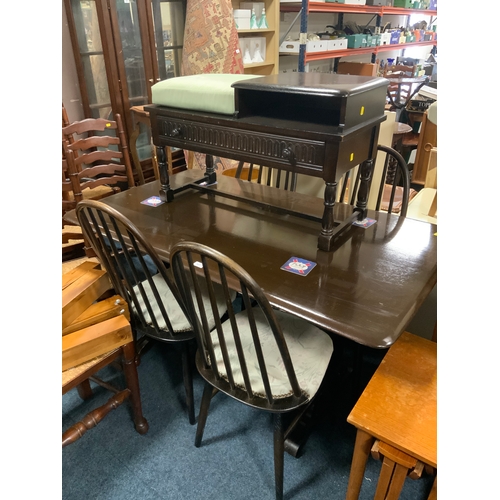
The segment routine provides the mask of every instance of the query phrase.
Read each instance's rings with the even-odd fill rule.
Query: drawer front
[[[297,172],[318,176],[322,175],[325,153],[325,142],[306,140],[288,136],[271,135],[250,130],[244,130],[166,117],[158,116],[158,129],[159,135],[157,145],[177,147],[239,160],[284,168],[290,168],[294,165]]]

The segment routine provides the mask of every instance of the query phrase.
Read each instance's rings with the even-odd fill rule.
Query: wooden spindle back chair
[[[195,442],[198,448],[201,444],[212,394],[219,391],[251,407],[274,413],[274,437],[275,491],[277,500],[283,498],[284,444],[285,431],[282,415],[295,410],[304,412],[313,399],[319,388],[329,364],[333,350],[332,339],[323,331],[302,319],[272,308],[262,289],[244,269],[231,259],[216,250],[195,242],[183,242],[175,245],[171,252],[171,263],[176,282],[186,303],[196,336],[198,347],[196,358],[196,367],[206,382],[201,405]],[[224,321],[214,308],[213,283],[222,285],[226,302],[228,319]],[[244,307],[240,311],[233,307],[231,292],[240,291]],[[208,309],[216,319],[216,330],[209,329],[206,314]],[[200,278],[205,284],[210,296],[204,298],[199,291]]]
[[[90,242],[102,265],[107,271],[115,289],[128,303],[131,315],[131,323],[139,356],[151,340],[167,343],[175,344],[181,348],[185,391],[190,424],[195,423],[192,375],[189,347],[195,336],[187,314],[187,310],[169,271],[145,236],[123,214],[99,201],[91,200],[83,200],[77,206],[76,211],[84,235]],[[220,297],[217,303],[222,316],[225,311],[225,301]],[[208,325],[214,328],[214,319],[208,316]]]

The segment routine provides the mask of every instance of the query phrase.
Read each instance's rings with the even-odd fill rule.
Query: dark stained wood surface
[[[329,331],[374,348],[387,348],[398,338],[437,281],[437,226],[380,212],[368,211],[368,216],[378,221],[370,228],[351,227],[334,243],[332,252],[319,251],[317,236],[321,223],[315,220],[287,215],[222,196],[215,196],[210,192],[225,191],[252,198],[263,203],[268,202],[318,218],[323,214],[323,199],[218,175],[216,185],[207,189],[207,193],[192,189],[177,193],[173,202],[154,207],[141,204],[144,199],[158,194],[161,184],[157,181],[136,187],[102,200],[124,214],[144,233],[162,258],[168,261],[170,249],[177,241],[192,240],[214,247],[242,265],[262,287],[273,305],[304,318]],[[318,264],[307,276],[296,275],[279,269],[291,257],[305,258]],[[170,176],[173,189],[202,177],[204,172],[190,170]],[[336,204],[335,217],[342,221],[352,213],[352,205]],[[77,222],[73,211],[66,219]]]

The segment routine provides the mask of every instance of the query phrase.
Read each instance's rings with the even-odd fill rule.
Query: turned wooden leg
[[[214,166],[213,156],[209,154],[206,154],[205,160],[206,164],[206,168],[205,175],[207,179],[207,184],[211,184],[215,183],[217,179],[216,174],[216,172]]]
[[[368,197],[374,164],[374,159],[369,159],[360,164],[359,168],[360,170],[360,185],[357,196],[356,209],[354,209],[360,213],[358,220],[362,220],[366,218]]]
[[[147,433],[149,426],[147,421],[142,414],[142,408],[136,362],[134,343],[131,342],[122,346],[123,355],[124,359],[123,368],[127,386],[130,391],[130,401],[133,413],[133,418],[136,430],[141,434]]]
[[[87,379],[77,386],[77,390],[79,395],[81,399],[85,400],[91,397],[93,393],[90,385],[90,381]]]
[[[89,430],[95,427],[105,416],[109,414],[111,410],[115,409],[123,403],[130,395],[130,390],[127,389],[114,395],[103,405],[87,414],[82,420],[71,427],[62,435],[62,448],[76,441],[81,437]]]
[[[322,227],[318,242],[318,249],[325,251],[329,251],[334,230],[334,210],[337,185],[336,181],[333,183],[325,182],[324,203],[324,210],[322,220]]]
[[[166,156],[164,148],[156,146],[156,150],[157,158],[160,177],[160,198],[162,201],[169,202],[173,201],[174,197],[174,193],[169,184],[169,179],[168,166],[166,162]]]
[[[357,431],[351,468],[347,491],[346,500],[357,500],[359,496],[366,464],[374,439],[373,437],[364,431],[358,429]]]

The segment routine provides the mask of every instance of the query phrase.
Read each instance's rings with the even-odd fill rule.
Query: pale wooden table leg
[[[346,500],[357,500],[359,496],[366,464],[374,439],[373,437],[363,430],[358,429],[357,431],[351,468],[347,491]]]

